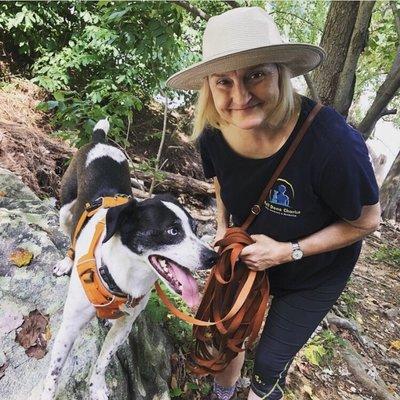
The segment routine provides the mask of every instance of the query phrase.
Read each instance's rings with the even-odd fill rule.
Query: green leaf
[[[182,395],[183,393],[183,391],[178,387],[176,388],[170,389],[170,396],[173,397],[177,397]]]
[[[53,95],[56,101],[61,102],[59,101],[63,101],[65,100],[64,93],[59,91],[57,91],[53,93]]]
[[[311,344],[305,347],[304,354],[305,356],[310,363],[314,365],[319,366],[323,357],[326,353],[326,351],[322,345],[317,345]]]

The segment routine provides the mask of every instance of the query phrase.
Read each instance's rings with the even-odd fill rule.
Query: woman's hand
[[[246,263],[249,268],[256,271],[261,271],[280,264],[292,261],[292,246],[290,242],[279,242],[265,235],[257,234],[250,237],[256,242],[243,248],[240,254],[240,260]]]
[[[218,227],[216,232],[214,240],[211,245],[213,246],[215,251],[218,252],[219,246],[215,247],[215,243],[224,237],[227,229],[228,228],[224,226],[222,227]]]

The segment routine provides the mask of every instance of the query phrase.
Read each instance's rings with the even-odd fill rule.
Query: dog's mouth
[[[158,274],[162,276],[168,283],[171,289],[182,297],[190,308],[199,304],[199,292],[196,280],[192,276],[188,269],[165,257],[157,255],[149,255],[149,261]]]

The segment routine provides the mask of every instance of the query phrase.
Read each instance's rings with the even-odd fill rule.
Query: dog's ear
[[[113,207],[109,209],[106,215],[106,235],[104,239],[103,238],[103,243],[107,242],[119,229],[126,219],[127,218],[132,217],[136,210],[138,202],[134,199],[133,199],[125,204],[119,206]]]

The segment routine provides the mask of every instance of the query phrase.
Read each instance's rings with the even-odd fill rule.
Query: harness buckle
[[[85,283],[92,283],[94,280],[94,272],[93,270],[89,270],[87,273],[86,272],[82,278]]]
[[[87,202],[85,205],[85,210],[89,212],[101,206],[103,201],[103,197],[99,197],[91,203]]]

